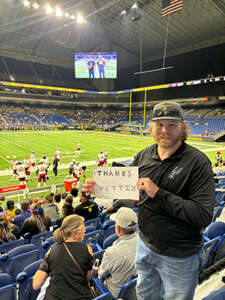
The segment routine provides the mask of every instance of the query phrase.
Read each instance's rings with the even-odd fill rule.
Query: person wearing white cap
[[[116,213],[111,215],[110,219],[115,221],[115,226],[116,234],[120,237],[113,244],[112,246],[107,248],[105,251],[99,271],[99,278],[101,279],[105,278],[104,284],[112,294],[116,298],[122,286],[127,282],[137,275],[135,267],[135,259],[136,249],[137,235],[136,231],[137,227],[137,217],[135,213],[132,209],[126,207],[122,207]]]
[[[137,182],[137,188],[140,192],[138,221],[139,235],[137,244],[136,265],[138,276],[136,289],[138,300],[192,300],[198,281],[198,277],[202,264],[203,253],[202,249],[203,243],[203,229],[211,223],[215,201],[215,185],[211,162],[205,154],[185,142],[188,135],[188,128],[185,122],[181,106],[174,101],[160,102],[154,106],[152,119],[150,123],[150,132],[156,143],[140,151],[134,159],[132,166],[138,166],[139,172],[139,178]],[[95,182],[91,179],[83,185],[83,192],[90,193],[94,191]]]

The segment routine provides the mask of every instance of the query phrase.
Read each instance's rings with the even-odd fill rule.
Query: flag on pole
[[[162,0],[162,17],[165,17],[173,13],[180,11],[182,8],[182,0]]]

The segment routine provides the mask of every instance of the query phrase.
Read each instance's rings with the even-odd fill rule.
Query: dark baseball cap
[[[174,102],[163,102],[156,104],[153,109],[152,121],[164,119],[169,119],[182,121],[184,120],[183,113],[181,106],[178,103]]]

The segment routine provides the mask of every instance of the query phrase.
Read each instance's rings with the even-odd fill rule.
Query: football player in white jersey
[[[35,152],[32,152],[30,157],[31,165],[31,172],[35,172],[37,170],[35,169],[36,161]]]
[[[30,174],[31,162],[29,158],[27,156],[24,160],[24,164],[26,177],[26,180],[30,179],[31,180],[32,180]]]
[[[20,161],[17,162],[16,170],[17,176],[20,183],[21,184],[26,184],[26,177],[25,168],[24,164]]]
[[[97,162],[98,166],[99,166],[103,167],[105,162],[105,159],[103,151],[102,153],[101,151],[99,155],[98,153],[98,157]]]
[[[106,149],[103,150],[104,158],[104,165],[107,165],[107,158],[108,154]]]
[[[76,152],[78,155],[79,157],[80,155],[80,151],[81,145],[79,141],[76,146]]]
[[[37,168],[38,178],[38,187],[40,187],[42,181],[43,181],[43,185],[46,186],[46,173],[47,167],[45,163],[44,163],[42,159],[38,164]]]
[[[11,166],[13,173],[10,181],[16,180],[17,178],[17,162],[15,158],[11,161]]]
[[[49,180],[48,170],[50,166],[50,163],[47,157],[45,156],[44,155],[42,160],[43,162],[46,166],[47,167],[46,172],[46,179]]]

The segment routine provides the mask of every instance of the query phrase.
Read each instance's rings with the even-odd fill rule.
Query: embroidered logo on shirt
[[[181,173],[183,169],[182,167],[175,167],[170,173],[168,176],[169,179],[173,179]]]

